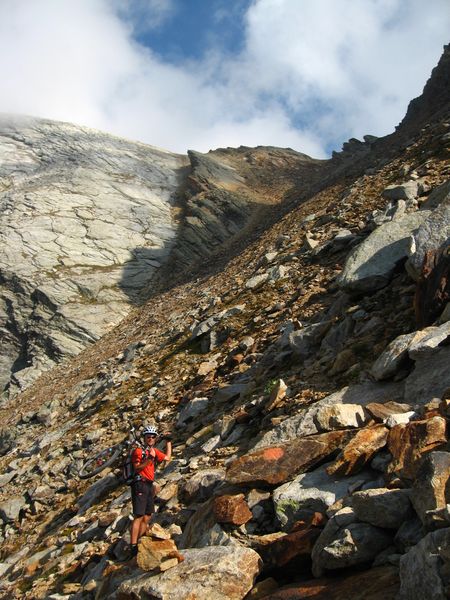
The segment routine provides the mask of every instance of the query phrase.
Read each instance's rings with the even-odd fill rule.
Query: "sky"
[[[386,135],[402,120],[410,100],[420,94],[445,45],[449,43],[450,17],[449,0],[231,0],[0,0],[0,68],[2,75],[0,112],[25,114],[84,125],[180,153],[192,148],[203,152],[219,147],[269,145],[292,148],[319,158],[327,156],[351,137],[362,138],[363,134]]]

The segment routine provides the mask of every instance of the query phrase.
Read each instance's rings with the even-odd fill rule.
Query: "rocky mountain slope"
[[[36,384],[1,408],[1,597],[38,598],[286,599],[321,598],[366,600],[444,598],[449,597],[450,465],[447,428],[450,381],[449,370],[450,107],[449,46],[421,96],[395,133],[385,139],[347,142],[342,153],[322,164],[276,149],[221,150],[208,157],[238,171],[228,176],[209,167],[202,185],[213,188],[217,179],[236,198],[237,177],[246,177],[246,197],[273,197],[258,224],[242,229],[207,261],[162,281],[150,300],[73,360],[42,375]],[[78,468],[98,450],[123,439],[131,426],[151,422],[174,433],[174,459],[158,475],[160,503],[154,526],[141,543],[137,560],[127,560],[130,500],[116,464],[88,480],[78,479]],[[184,210],[185,248],[203,230],[190,211],[208,200],[208,189],[187,185],[192,203]],[[193,155],[193,168],[204,170]]]
[[[2,356],[0,362],[0,388],[13,392],[26,387],[43,371],[76,354],[121,321],[132,306],[151,294],[156,284],[155,276],[170,257],[170,266],[159,276],[161,280],[211,254],[226,242],[249,230],[267,207],[281,200],[284,189],[280,184],[278,197],[265,195],[264,184],[253,172],[264,170],[261,164],[247,166],[246,161],[267,162],[266,152],[258,154],[248,149],[246,158],[232,151],[182,156],[73,125],[30,118],[2,116],[0,120],[0,242],[1,252],[0,275]],[[272,150],[273,171],[276,165],[279,179],[286,176],[286,170],[310,173],[320,163],[298,153]]]

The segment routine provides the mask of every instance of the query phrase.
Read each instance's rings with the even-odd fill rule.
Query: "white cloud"
[[[164,61],[134,39],[138,27],[161,28],[177,9],[177,0],[78,0],[70,3],[57,0],[0,0],[0,66],[4,82],[0,102],[1,112],[19,112],[91,126],[180,152],[193,148],[205,151],[213,147],[263,144],[287,146],[318,156],[329,143],[366,133],[384,134],[392,131],[405,112],[408,101],[419,93],[440,55],[450,24],[446,0],[359,0],[254,0],[246,13],[244,48],[238,56],[223,55],[220,48],[207,48],[203,59],[175,65]]]

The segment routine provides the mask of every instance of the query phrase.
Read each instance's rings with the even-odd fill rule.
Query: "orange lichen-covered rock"
[[[237,484],[261,484],[277,485],[285,482],[294,476],[307,470],[346,444],[352,434],[347,431],[332,431],[324,434],[310,436],[287,443],[260,449],[236,459],[229,465],[226,475],[226,481]]]
[[[413,421],[407,424],[401,424],[397,425],[390,430],[388,440],[388,448],[393,457],[392,461],[388,468],[388,472],[409,480],[415,479],[419,465],[420,460],[422,456],[445,445],[447,441],[446,432],[446,420],[440,416],[435,416],[429,419],[417,421]]]
[[[213,509],[215,518],[218,523],[229,523],[235,525],[242,525],[248,522],[252,518],[252,514],[242,493],[237,495],[227,495],[216,497],[214,500]]]
[[[387,441],[389,430],[381,424],[361,429],[344,448],[341,454],[337,459],[327,470],[328,474],[333,475],[347,476],[355,474],[362,470],[366,463],[371,460],[375,453],[385,445]]]
[[[170,539],[153,539],[149,537],[142,537],[140,543],[137,558],[138,565],[143,571],[159,570],[161,563],[169,559],[176,558],[178,563],[183,560],[183,556],[179,553],[176,545],[174,541]]]

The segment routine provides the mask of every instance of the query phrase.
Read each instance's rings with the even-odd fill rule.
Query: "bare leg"
[[[131,543],[132,545],[137,544],[138,540],[140,536],[141,527],[143,523],[144,516],[142,517],[135,517],[132,523],[131,528]],[[144,526],[146,529],[146,524]]]
[[[148,523],[149,523],[151,519],[151,515],[144,515],[141,522],[140,527],[138,538],[138,539],[144,535],[147,529]]]

